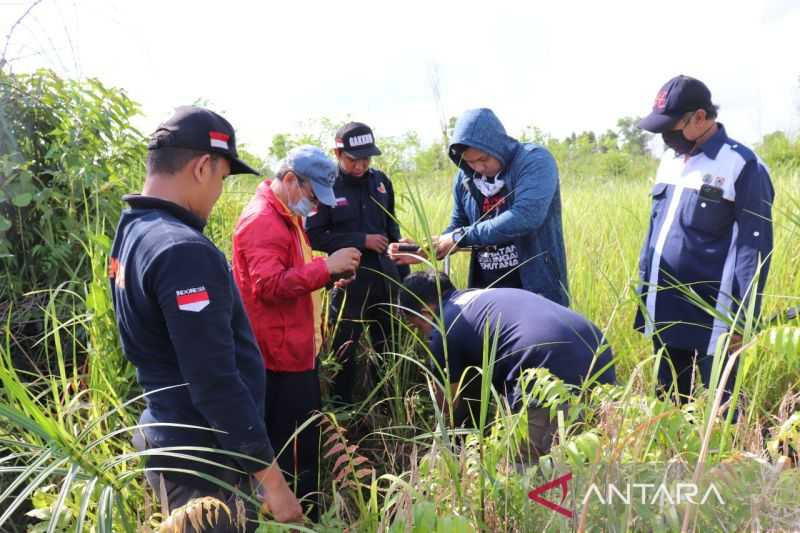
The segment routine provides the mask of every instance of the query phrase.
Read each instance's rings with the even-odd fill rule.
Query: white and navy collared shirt
[[[729,330],[731,321],[746,298],[754,295],[757,313],[760,305],[760,295],[767,276],[773,243],[771,208],[774,198],[774,191],[767,168],[752,150],[727,137],[724,127],[720,123],[718,131],[691,156],[678,156],[670,149],[662,157],[652,191],[652,207],[649,231],[641,252],[639,265],[641,305],[634,326],[648,335],[658,334],[663,344],[713,355],[719,335]],[[697,298],[709,305],[704,309]]]

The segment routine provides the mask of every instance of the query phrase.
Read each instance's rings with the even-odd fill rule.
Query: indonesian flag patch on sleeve
[[[201,311],[210,304],[210,298],[204,286],[176,291],[176,299],[178,308],[183,311],[197,312]]]

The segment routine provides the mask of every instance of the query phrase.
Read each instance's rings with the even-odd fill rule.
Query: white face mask
[[[493,183],[487,180],[486,176],[482,176],[479,178],[473,178],[473,181],[478,189],[484,196],[489,197],[495,196],[504,186],[504,181],[500,177],[500,171],[495,177]]]

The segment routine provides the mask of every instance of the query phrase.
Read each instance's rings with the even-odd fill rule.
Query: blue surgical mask
[[[304,195],[300,200],[290,205],[289,206],[290,210],[297,215],[302,217],[306,217],[315,211],[315,206],[313,202],[306,197]]]
[[[315,204],[307,196],[302,185],[302,181],[298,179],[295,184],[299,191],[301,196],[298,202],[290,203],[288,207],[295,214],[302,217],[307,217],[315,211]]]

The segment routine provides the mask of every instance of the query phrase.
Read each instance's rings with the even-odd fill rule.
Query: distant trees
[[[654,135],[637,128],[639,117],[623,117],[616,121],[616,127],[599,134],[592,131],[574,132],[562,139],[555,138],[533,124],[528,126],[516,137],[523,142],[531,142],[545,146],[556,157],[562,179],[599,177],[610,178],[650,179],[654,174],[657,162],[648,147]],[[446,133],[442,139],[429,144],[422,142],[417,133],[411,132],[395,137],[384,137],[377,139],[383,155],[375,160],[374,164],[392,176],[417,177],[443,173],[453,173],[455,169],[447,154],[447,139],[452,137],[456,118],[452,117],[447,120]],[[332,147],[335,132],[342,123],[326,119],[306,122],[297,133],[280,133],[274,136],[268,152],[269,159],[275,161],[285,156],[286,152],[295,146],[306,143],[328,149]],[[779,166],[786,169],[800,169],[800,139],[793,140],[782,132],[776,132],[765,136],[755,149],[770,166]]]
[[[647,145],[652,137],[651,134],[637,127],[640,117],[622,117],[617,122],[617,131],[621,140],[623,150],[634,155],[644,155],[647,151]]]
[[[755,149],[761,158],[772,168],[780,167],[791,172],[796,172],[800,171],[800,135],[793,140],[781,131],[777,131],[764,136],[760,142],[756,144]]]
[[[382,152],[381,156],[376,159],[376,165],[391,176],[400,173],[411,175],[427,175],[449,170],[450,163],[446,152],[445,139],[452,135],[455,119],[450,117],[447,127],[447,135],[441,140],[425,146],[416,132],[408,132],[402,135],[393,137],[388,136],[378,138],[377,143]],[[269,158],[275,163],[283,158],[290,149],[302,144],[311,144],[329,151],[333,146],[336,131],[346,122],[323,118],[302,124],[300,133],[279,133],[273,136],[268,151]]]
[[[636,128],[639,117],[625,117],[618,120],[616,128],[607,130],[599,135],[592,131],[574,132],[560,140],[545,133],[539,128],[531,125],[525,128],[520,136],[522,141],[540,144],[547,147],[557,160],[562,178],[578,177],[583,178],[593,177],[616,178],[628,176],[634,179],[644,179],[652,176],[656,162],[646,147],[653,136]]]
[[[640,117],[623,117],[616,122],[616,129],[608,129],[598,137],[596,133],[592,131],[574,132],[559,142],[571,147],[575,150],[605,153],[612,151],[622,151],[629,154],[643,156],[648,154],[648,145],[653,135],[636,127]],[[535,126],[529,126],[524,129],[520,138],[528,142],[533,142],[544,145],[551,146],[554,141],[551,137]]]
[[[336,121],[326,118],[316,120],[312,120],[302,124],[299,127],[300,133],[279,133],[273,136],[271,144],[268,150],[269,157],[276,161],[284,158],[288,151],[297,146],[307,144],[317,146],[323,149],[328,149],[332,147],[334,142],[335,133],[347,121]]]

